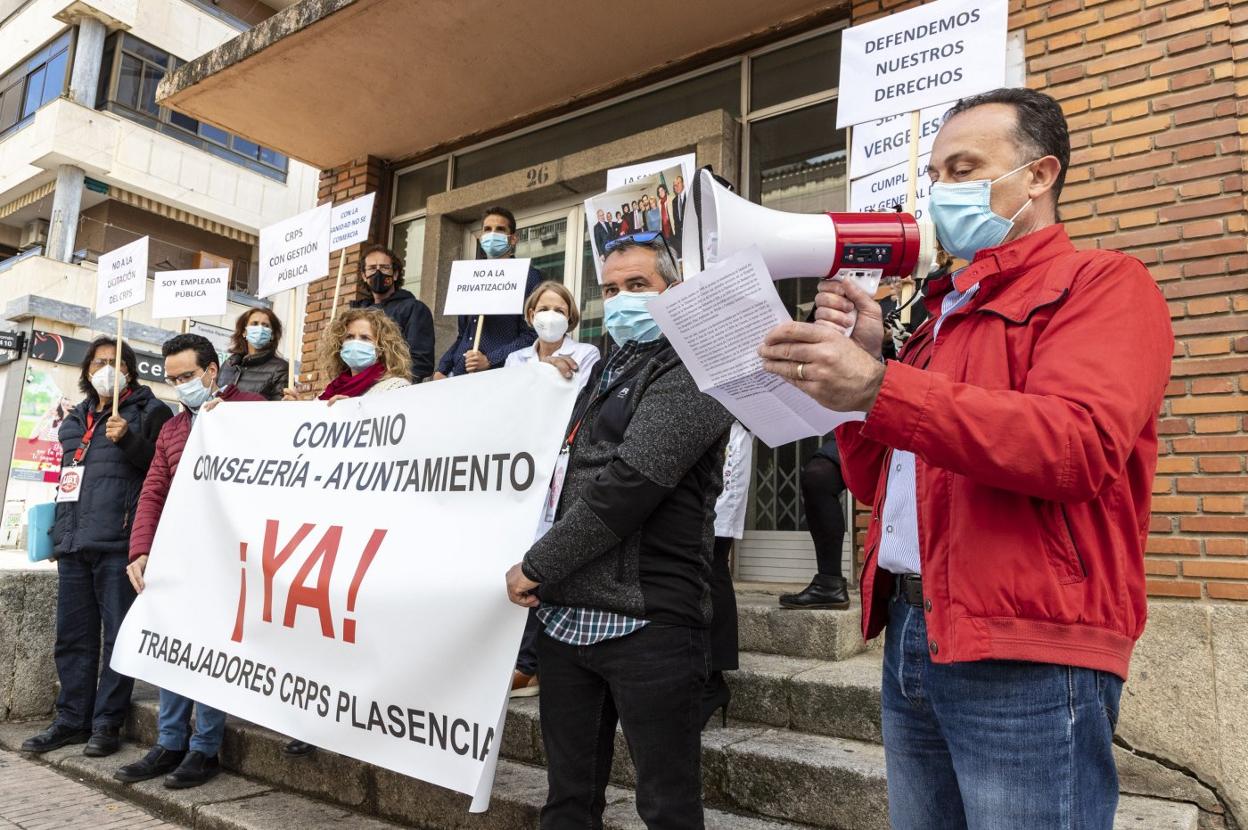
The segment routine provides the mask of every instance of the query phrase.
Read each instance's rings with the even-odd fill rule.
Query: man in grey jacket
[[[713,545],[714,504],[721,489],[723,451],[732,416],[716,401],[702,394],[649,313],[646,304],[678,279],[674,256],[659,233],[636,233],[608,243],[603,271],[605,325],[619,348],[596,368],[576,404],[564,448],[567,470],[554,525],[507,574],[509,597],[520,606],[536,607],[545,629],[537,647],[542,673],[541,722],[548,763],[548,798],[540,816],[542,829],[600,826],[617,721],[621,723],[637,772],[637,811],[648,828],[703,828],[700,763],[703,685],[707,675],[707,627],[712,616],[708,579]]]

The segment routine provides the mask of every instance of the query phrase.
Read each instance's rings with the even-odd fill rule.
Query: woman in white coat
[[[578,387],[583,387],[600,357],[599,349],[591,344],[578,342],[566,333],[578,325],[580,317],[575,301],[568,289],[561,283],[549,280],[540,283],[528,297],[524,307],[525,320],[537,331],[538,338],[533,345],[513,352],[507,356],[504,366],[509,367],[535,361],[547,362],[555,366],[568,378],[577,381]]]

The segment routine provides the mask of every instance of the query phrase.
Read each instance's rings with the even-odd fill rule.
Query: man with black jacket
[[[538,606],[544,630],[537,647],[542,670],[541,722],[548,763],[549,796],[541,814],[541,828],[600,825],[617,721],[621,722],[637,772],[637,811],[648,828],[703,828],[700,771],[703,685],[707,675],[707,627],[711,618],[709,578],[713,544],[714,505],[722,486],[723,451],[732,416],[718,403],[701,392],[647,310],[647,302],[678,280],[674,257],[660,235],[639,232],[608,243],[602,286],[606,327],[619,348],[596,368],[577,401],[565,444],[567,467],[554,525],[506,575],[511,600],[526,607]]]
[[[433,373],[435,336],[433,318],[430,309],[410,292],[402,288],[404,263],[397,254],[385,246],[375,244],[367,247],[360,262],[360,278],[366,285],[370,295],[364,299],[350,303],[353,308],[377,307],[398,325],[409,347],[412,361],[412,381],[419,382]]]

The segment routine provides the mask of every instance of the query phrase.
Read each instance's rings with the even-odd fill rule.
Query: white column
[[[50,258],[69,263],[75,244],[85,178],[85,170],[72,165],[61,165],[57,170],[57,177],[55,187],[45,255]]]
[[[76,45],[70,82],[70,97],[74,102],[91,108],[95,107],[96,98],[107,29],[104,23],[94,18],[84,16],[78,19],[78,36]]]

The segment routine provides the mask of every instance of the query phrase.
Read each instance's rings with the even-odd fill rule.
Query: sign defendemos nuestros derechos
[[[282,291],[292,289],[328,275],[329,269],[329,233],[333,209],[328,203],[260,229],[259,297],[267,297]]]
[[[154,319],[175,318],[187,318],[195,316],[219,316],[227,313],[229,268],[212,268],[157,272],[154,276],[152,315]]]
[[[95,314],[101,317],[144,302],[146,295],[149,237],[145,236],[135,241],[100,255],[97,264],[97,284]]]
[[[197,418],[175,476],[151,552],[143,590],[126,617],[113,649],[113,668],[303,741],[460,792],[487,796],[500,737],[498,730],[526,617],[505,595],[504,574],[529,549],[577,389],[550,366],[533,365],[341,401],[337,403],[225,403]],[[187,516],[211,516],[211,520],[187,535]]]
[[[909,175],[907,161],[886,169],[852,181],[850,187],[849,211],[857,212],[868,211],[873,212],[890,211],[899,205],[904,206]],[[914,213],[915,219],[926,219],[930,181],[926,173],[930,158],[929,153],[919,157],[916,193],[916,208]]]
[[[908,161],[911,120],[908,114],[891,116],[854,126],[852,133],[850,171],[852,177],[858,178]],[[920,110],[920,124],[919,155],[930,154],[935,137],[943,121],[944,115],[954,104],[946,103]]]
[[[376,193],[374,192],[332,207],[329,252],[333,252],[368,240],[370,223]]]
[[[444,311],[444,315],[468,315],[521,314],[525,299],[525,288],[530,266],[530,259],[506,258],[505,259],[461,260],[452,263]]]
[[[837,128],[850,126],[960,98],[1002,86],[1006,76],[1006,49],[1008,6],[1006,0],[940,0],[846,29],[842,36]]]

